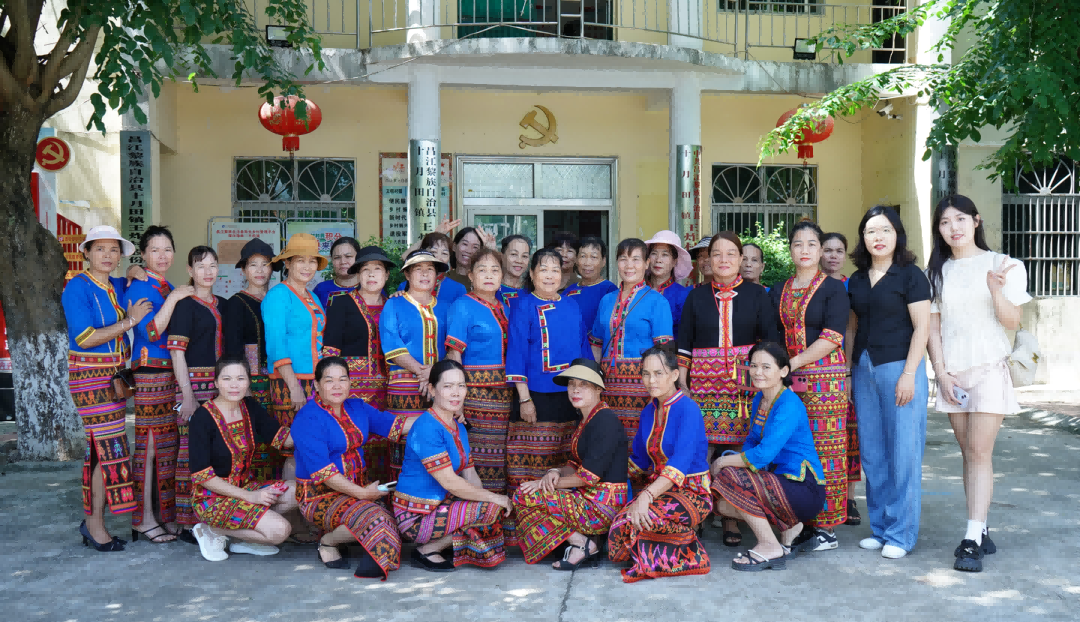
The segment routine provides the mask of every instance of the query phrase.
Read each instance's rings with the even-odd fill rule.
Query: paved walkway
[[[525,564],[518,551],[497,571],[463,569],[451,574],[431,574],[406,566],[384,582],[356,580],[348,571],[329,571],[316,561],[315,548],[286,545],[279,555],[263,559],[236,554],[223,563],[204,562],[195,546],[185,544],[153,545],[140,540],[121,553],[103,554],[83,547],[77,534],[80,468],[77,464],[7,465],[0,479],[0,608],[0,619],[13,621],[212,621],[285,620],[302,622],[511,620],[581,622],[739,620],[758,622],[866,620],[1078,620],[1080,599],[1080,436],[1038,425],[1020,417],[1010,418],[1000,434],[995,456],[998,484],[989,522],[1000,553],[987,558],[983,574],[953,572],[951,552],[963,534],[965,518],[960,455],[944,416],[933,414],[929,427],[924,474],[922,536],[916,549],[904,560],[888,561],[855,545],[870,532],[868,527],[839,527],[840,549],[799,557],[784,570],[754,574],[736,573],[728,567],[734,550],[722,546],[717,529],[706,528],[706,545],[714,563],[710,575],[623,584],[611,563],[569,574]],[[127,538],[128,520],[111,516],[108,523],[114,534]]]

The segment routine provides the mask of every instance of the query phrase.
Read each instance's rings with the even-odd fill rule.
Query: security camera
[[[877,111],[878,116],[886,117],[890,116],[893,110],[893,103],[889,103],[881,109]]]

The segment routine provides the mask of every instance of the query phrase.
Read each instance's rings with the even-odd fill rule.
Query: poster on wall
[[[253,238],[258,238],[269,244],[276,254],[280,252],[281,224],[275,221],[271,222],[210,222],[210,245],[218,253],[219,269],[218,280],[213,289],[213,293],[227,299],[244,288],[242,271],[234,266],[240,259],[243,246]],[[272,272],[269,284],[270,287],[280,282],[279,272]]]
[[[356,226],[353,220],[333,221],[308,221],[286,219],[285,224],[286,239],[290,236],[297,233],[308,233],[316,237],[319,243],[319,254],[329,259],[331,247],[335,241],[345,236],[354,237],[356,233]],[[318,272],[308,285],[309,290],[313,289],[317,284],[325,280],[324,275],[331,273],[328,265],[328,270]]]
[[[384,153],[379,156],[380,218],[380,237],[408,246],[411,242],[408,238],[408,215],[407,204],[408,182],[408,158],[406,153]],[[453,193],[452,165],[452,154],[442,153],[440,159],[440,221],[444,218],[453,217],[452,201]]]

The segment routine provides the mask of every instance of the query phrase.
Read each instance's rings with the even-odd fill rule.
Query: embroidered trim
[[[218,308],[218,300],[216,296],[213,297],[212,302],[209,303],[196,296],[191,296],[193,300],[205,308],[210,311],[216,322],[214,347],[215,359],[221,359],[223,352],[223,324],[222,317]]]
[[[836,331],[829,329],[823,329],[818,338],[824,339],[840,347],[843,347],[843,342],[844,336]]]
[[[631,304],[639,293],[647,294],[648,287],[645,281],[641,281],[634,286],[627,295],[620,291],[616,304],[609,319],[609,328],[611,336],[611,341],[614,345],[610,352],[610,359],[605,352],[604,361],[613,361],[626,358],[624,341],[628,314],[632,308]]]
[[[404,347],[387,352],[385,355],[385,360],[392,360],[400,356],[405,354],[409,354],[408,349]]]
[[[421,461],[426,470],[430,473],[433,474],[438,471],[452,466],[451,460],[447,451],[443,451],[435,455],[424,458]]]
[[[405,426],[410,417],[403,415],[398,415],[392,425],[387,437],[392,442],[399,443],[405,441]]]
[[[676,487],[682,487],[685,482],[686,475],[677,469],[669,465],[665,465],[661,470],[658,477],[664,477],[672,481]]]
[[[202,486],[208,481],[213,479],[217,476],[212,466],[209,466],[199,471],[191,474],[191,481],[192,485]]]
[[[341,349],[323,345],[321,355],[322,353],[322,358],[334,357],[337,356],[341,356]]]
[[[447,336],[445,343],[446,348],[454,350],[460,353],[464,353],[468,345],[465,342],[451,336]]]
[[[746,468],[753,472],[757,472],[758,470],[747,458],[744,451],[740,456],[744,463]]]
[[[75,340],[76,344],[80,347],[84,347],[84,343],[93,335],[96,330],[92,327],[88,327],[88,328],[78,335]]]
[[[275,362],[273,370],[275,372],[281,367],[285,365],[292,365],[291,358],[280,359]]]
[[[379,375],[385,377],[387,373],[386,358],[380,355],[382,351],[379,324],[382,310],[387,300],[385,296],[380,296],[380,304],[374,307],[367,304],[363,297],[359,285],[349,292],[349,296],[357,306],[360,313],[367,325],[368,347],[368,359],[375,361],[374,370]]]
[[[317,484],[323,483],[334,475],[341,474],[336,464],[332,463],[312,473],[311,476],[310,481]]]
[[[436,340],[438,333],[438,321],[433,309],[437,303],[437,296],[433,294],[431,302],[425,305],[413,299],[407,291],[404,296],[417,310],[421,317],[423,328],[423,365],[432,365],[437,362],[438,352]],[[388,354],[387,359],[394,358]]]
[[[185,351],[187,350],[190,339],[187,337],[170,335],[170,336],[166,343],[167,350]]]
[[[570,367],[569,363],[556,365],[552,365],[550,361],[550,339],[546,314],[547,311],[556,309],[556,305],[551,303],[536,306],[538,315],[541,338],[542,362],[542,368],[545,373],[551,373],[564,371]]]
[[[521,375],[506,375],[507,383],[527,383],[528,379],[527,376]]]
[[[503,303],[490,303],[470,292],[467,296],[486,308],[493,316],[502,333],[501,364],[505,365],[508,336],[509,321],[504,308]],[[464,352],[464,345],[463,341],[460,352]],[[447,344],[449,347],[449,341],[452,337],[448,337]]]
[[[279,450],[283,449],[288,438],[291,432],[290,428],[287,426],[281,426],[271,442],[270,446]]]

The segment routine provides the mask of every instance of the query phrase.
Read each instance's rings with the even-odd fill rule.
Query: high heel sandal
[[[552,568],[561,571],[574,571],[587,562],[591,562],[592,567],[598,567],[598,559],[600,552],[600,548],[591,538],[587,538],[584,546],[569,544],[564,552],[563,559],[557,562]],[[584,551],[584,556],[579,562],[575,563],[569,562],[569,558],[575,549]],[[589,553],[590,546],[596,546],[596,551]]]
[[[88,546],[92,545],[98,552],[116,552],[124,550],[125,541],[115,536],[109,541],[103,544],[96,541],[90,533],[86,525],[85,519],[83,520],[79,529],[84,546]]]
[[[140,536],[152,543],[157,544],[172,542],[176,541],[177,536],[159,524],[159,525],[143,531],[132,528],[131,532],[132,542],[137,542]],[[162,533],[151,536],[150,534],[161,530]],[[172,536],[172,540],[160,540],[160,538],[166,538]]]
[[[324,548],[337,550],[340,552],[337,546],[327,545],[323,544],[320,542],[316,551],[319,561],[323,563],[326,568],[331,569],[348,569],[350,565],[347,559],[343,556],[335,560],[328,561],[324,561],[321,556],[320,550]]]

